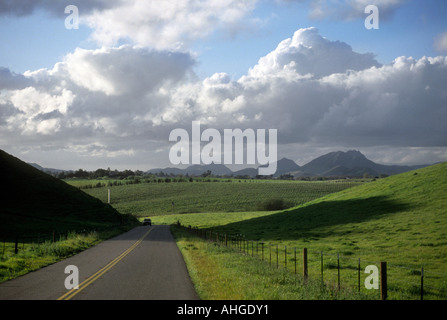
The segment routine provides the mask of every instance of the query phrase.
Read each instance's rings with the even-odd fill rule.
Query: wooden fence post
[[[296,250],[296,246],[294,249],[294,254],[295,268],[295,274],[297,274],[297,263]]]
[[[15,242],[15,254],[19,253],[18,252],[18,238],[16,235]]]
[[[381,300],[386,300],[387,298],[387,264],[386,262],[382,262],[380,263],[381,269],[380,271],[381,275],[380,281],[381,285]]]
[[[324,271],[323,256],[323,251],[321,251],[321,277],[322,285],[324,285]]]
[[[360,263],[360,258],[358,258],[358,289],[359,293],[360,291],[361,286],[360,288],[361,279],[360,281],[361,275],[360,277],[361,270],[360,272],[361,268]]]
[[[264,261],[264,242],[259,243],[261,244],[262,257],[262,261]]]
[[[276,246],[276,264],[278,270],[279,267],[279,258],[278,243]]]
[[[307,252],[307,248],[304,248],[303,251],[303,274],[304,280],[307,280],[308,276],[308,265]]]
[[[340,290],[340,264],[339,253],[337,253],[337,273],[338,287],[339,292]]]
[[[421,296],[421,300],[423,300],[423,285],[424,273],[424,269],[422,266],[421,271],[421,288],[420,292]]]

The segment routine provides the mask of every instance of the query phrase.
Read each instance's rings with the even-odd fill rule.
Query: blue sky
[[[206,69],[216,72],[225,71],[235,75],[239,75],[255,64],[258,58],[268,53],[282,40],[291,37],[296,30],[313,26],[317,27],[323,36],[332,40],[339,40],[350,44],[356,52],[373,52],[381,63],[391,63],[397,56],[411,56],[418,58],[425,56],[435,56],[441,54],[434,49],[433,44],[435,36],[447,30],[447,2],[440,0],[431,0],[427,1],[413,0],[400,8],[389,18],[381,21],[379,30],[368,30],[364,28],[364,19],[359,19],[344,21],[327,19],[319,20],[309,18],[308,7],[307,3],[279,4],[265,1],[253,14],[267,21],[260,30],[256,30],[251,34],[244,34],[232,39],[210,39],[209,44],[212,49],[208,52],[205,51],[202,57]],[[226,55],[238,59],[225,59]],[[365,19],[368,14],[364,14]]]
[[[0,148],[28,161],[62,169],[108,167],[144,169],[168,165],[169,132],[175,128],[190,128],[192,121],[200,120],[204,125],[218,129],[241,127],[250,128],[278,128],[280,157],[288,157],[300,164],[331,151],[358,149],[375,162],[395,164],[411,164],[447,161],[447,96],[443,83],[447,83],[447,2],[443,0],[289,0],[155,1],[76,0],[70,1],[16,0],[0,5],[0,36],[3,41],[0,51]],[[380,13],[380,30],[366,30],[364,7],[369,4],[376,4]],[[64,7],[69,4],[78,5],[81,22],[78,30],[66,30]]]
[[[322,35],[332,40],[338,40],[348,43],[358,52],[373,52],[377,57],[378,61],[385,64],[392,62],[397,56],[412,56],[416,58],[440,55],[433,47],[435,37],[447,30],[447,2],[442,0],[407,0],[404,5],[395,10],[391,16],[381,20],[379,30],[368,30],[364,28],[364,20],[359,18],[346,20],[332,19],[312,19],[309,15],[309,3],[278,3],[274,1],[260,1],[250,16],[260,20],[257,26],[253,26],[233,36],[216,32],[214,36],[199,40],[192,48],[199,54],[198,73],[207,76],[216,72],[226,72],[237,77],[243,74],[263,56],[275,48],[279,42],[292,36],[297,29],[316,26]],[[42,10],[36,10],[33,14],[21,17],[11,16],[0,16],[0,35],[5,44],[0,52],[1,65],[19,73],[29,70],[36,70],[42,68],[51,68],[68,53],[73,51],[78,47],[91,49],[97,47],[96,43],[88,38],[92,30],[82,24],[78,30],[68,30],[64,28],[64,20],[68,15],[62,12],[57,16]],[[361,15],[366,18],[367,14]]]
[[[58,62],[68,53],[79,47],[87,48],[95,47],[97,45],[87,40],[91,31],[86,26],[82,26],[77,30],[67,30],[64,26],[65,15],[62,11],[60,19],[55,17],[46,12],[39,10],[33,14],[21,17],[9,16],[0,17],[0,36],[6,44],[0,51],[0,59],[2,67],[7,67],[16,72],[22,73],[28,70],[36,70],[42,68],[51,68]]]

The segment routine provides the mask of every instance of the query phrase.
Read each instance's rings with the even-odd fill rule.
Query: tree
[[[205,171],[207,172],[202,173],[201,177],[202,176],[203,177],[207,177],[211,176],[212,172],[209,170]]]
[[[82,169],[78,169],[80,170],[77,170],[74,174],[75,177],[82,178],[87,178],[89,177],[89,173],[86,171]]]

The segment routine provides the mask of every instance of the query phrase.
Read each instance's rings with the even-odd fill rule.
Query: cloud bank
[[[79,9],[81,24],[91,29],[91,37],[101,48],[93,50],[78,49],[68,54],[51,69],[32,70],[20,75],[0,66],[0,147],[34,159],[45,159],[58,167],[72,168],[70,164],[100,166],[113,160],[142,168],[160,165],[168,160],[169,132],[176,128],[190,128],[192,121],[200,120],[203,126],[222,130],[226,128],[277,129],[280,148],[296,159],[303,157],[297,151],[309,152],[315,149],[363,147],[372,150],[386,161],[408,161],[432,158],[447,160],[447,127],[442,121],[446,119],[447,93],[444,85],[447,79],[447,62],[445,56],[424,58],[398,57],[390,65],[380,65],[372,54],[356,53],[348,44],[336,39],[327,39],[315,28],[300,29],[262,58],[237,80],[225,73],[217,73],[202,79],[194,73],[198,58],[190,50],[196,41],[219,33],[231,36],[256,24],[258,20],[251,17],[260,0],[214,0],[202,1],[74,0],[69,2],[54,0],[8,0],[0,2],[0,16],[28,16],[39,10],[62,19],[66,18],[65,5],[76,5]],[[311,18],[340,20],[365,19],[364,8],[371,4],[379,6],[381,19],[389,19],[406,0],[275,0],[279,2],[301,2],[309,5]],[[433,44],[439,52],[446,52],[445,35],[440,35]]]
[[[315,27],[297,30],[293,37],[284,40],[271,52],[262,58],[240,78],[235,80],[225,73],[218,73],[201,80],[194,74],[195,58],[189,53],[126,45],[121,47],[92,50],[79,49],[69,54],[52,69],[42,69],[18,75],[5,68],[0,69],[0,144],[9,148],[20,146],[21,150],[37,148],[98,157],[128,157],[148,152],[148,143],[152,141],[151,152],[156,153],[168,145],[169,132],[175,128],[190,128],[192,121],[200,120],[203,125],[221,130],[225,128],[278,128],[278,142],[283,145],[296,144],[323,146],[329,145],[367,147],[447,147],[447,88],[447,58],[442,56],[421,58],[399,57],[390,65],[380,65],[371,54],[355,53],[348,44],[323,38]]]

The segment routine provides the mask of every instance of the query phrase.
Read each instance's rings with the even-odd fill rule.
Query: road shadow
[[[352,224],[376,220],[387,215],[393,214],[407,209],[409,205],[382,197],[370,197],[372,198],[350,200],[328,201],[302,206],[298,208],[291,209],[266,216],[233,223],[219,227],[219,232],[226,232],[230,234],[243,234],[247,239],[268,241],[279,240],[308,240],[314,238],[323,238],[327,236],[332,236],[338,234],[337,227],[341,227],[347,224]]]

